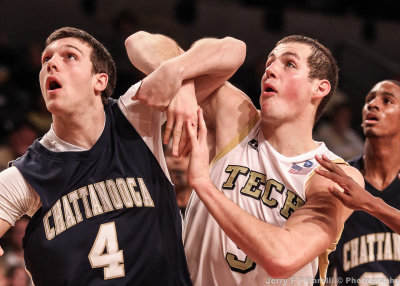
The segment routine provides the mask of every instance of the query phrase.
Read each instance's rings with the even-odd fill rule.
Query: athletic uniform
[[[316,154],[324,154],[332,160],[342,160],[327,149],[323,143],[319,143],[319,147],[313,151],[294,157],[286,157],[276,151],[265,139],[260,128],[260,117],[256,116],[241,133],[216,156],[211,164],[210,171],[212,181],[218,189],[239,206],[253,216],[272,225],[283,227],[291,214],[306,202],[305,186],[313,171],[318,165],[315,159]],[[215,285],[223,286],[228,285],[311,285],[318,268],[318,258],[316,258],[288,279],[273,279],[258,265],[245,255],[224,232],[208,211],[197,195],[193,192],[187,208],[185,220],[185,250],[193,284],[206,286]]]
[[[337,277],[332,281],[336,281],[341,285],[386,285],[391,286],[400,285],[400,236],[394,232],[382,222],[365,212],[359,211],[355,211],[346,222],[342,235],[335,252],[331,253],[330,258],[332,265],[336,269]],[[397,209],[400,209],[400,181],[397,175],[391,184],[381,191],[377,190],[365,180],[365,189],[373,195],[381,198],[388,204]],[[359,169],[363,169],[363,161],[361,157],[349,163]]]
[[[137,91],[138,84],[129,90],[118,102],[112,98],[104,108],[106,118],[104,129],[99,139],[91,149],[82,152],[57,138],[52,129],[39,141],[35,141],[25,155],[15,160],[13,164],[28,183],[30,189],[36,192],[34,201],[39,208],[34,214],[27,227],[23,243],[26,266],[37,286],[50,285],[191,285],[182,243],[181,218],[177,204],[173,187],[166,169],[166,165],[162,155],[161,134],[160,130],[163,118],[160,112],[143,108],[138,102],[134,103],[129,99]],[[2,215],[7,209],[5,200],[1,200],[0,209],[0,216],[7,221],[7,215]],[[140,135],[132,125],[131,122],[141,130]],[[9,221],[12,225],[15,218]]]

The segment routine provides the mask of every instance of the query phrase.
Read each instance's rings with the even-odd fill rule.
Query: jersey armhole
[[[258,111],[257,113],[249,123],[243,128],[239,134],[235,137],[217,154],[215,156],[211,162],[210,164],[210,168],[220,159],[228,153],[244,139],[250,132],[254,127],[259,120],[260,120],[260,115]]]

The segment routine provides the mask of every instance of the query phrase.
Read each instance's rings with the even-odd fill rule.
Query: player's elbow
[[[288,256],[282,255],[273,259],[266,260],[261,262],[263,268],[272,278],[281,279],[285,279],[290,277],[299,270],[298,265],[294,259]]]
[[[230,61],[231,64],[233,69],[237,70],[243,63],[245,59],[246,53],[246,46],[245,42],[242,41],[232,37],[226,37],[222,39],[224,43],[223,47],[222,47],[224,50],[223,54],[229,55]]]
[[[125,46],[128,51],[140,43],[141,43],[149,37],[151,36],[151,34],[147,32],[143,31],[139,31],[129,36],[125,41]]]

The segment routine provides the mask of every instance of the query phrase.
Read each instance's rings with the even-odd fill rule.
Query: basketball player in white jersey
[[[337,85],[337,65],[329,50],[313,39],[301,36],[290,36],[280,40],[268,57],[265,72],[261,81],[260,112],[256,109],[248,97],[229,83],[222,83],[223,75],[212,77],[208,76],[229,62],[243,57],[244,50],[233,46],[231,51],[225,40],[204,39],[197,42],[184,54],[171,39],[142,32],[133,36],[127,41],[128,54],[133,64],[143,71],[159,66],[150,76],[144,79],[138,98],[148,102],[154,102],[161,92],[166,103],[183,82],[193,79],[198,101],[204,112],[208,130],[206,139],[202,112],[199,113],[200,125],[198,140],[191,131],[192,153],[188,174],[190,183],[196,192],[191,197],[186,213],[185,250],[193,285],[312,285],[319,266],[322,276],[326,273],[327,259],[326,253],[339,236],[344,222],[351,212],[327,191],[333,182],[313,172],[319,165],[314,157],[322,154],[334,161],[345,163],[340,158],[328,150],[322,142],[312,140],[312,128]],[[357,170],[341,163],[342,170],[363,186],[362,176]],[[164,55],[166,50],[176,52],[176,57],[169,59]],[[209,96],[197,93],[204,90],[208,83],[211,87]],[[229,77],[235,70],[225,71]],[[212,161],[209,170],[209,157]]]

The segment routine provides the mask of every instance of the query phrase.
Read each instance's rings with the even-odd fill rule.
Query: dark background
[[[287,35],[294,34],[301,34],[318,39],[332,50],[339,63],[341,69],[339,87],[347,96],[353,107],[353,125],[359,132],[360,114],[365,94],[377,81],[388,78],[400,79],[400,22],[399,1],[382,0],[378,1],[310,0],[289,1],[245,0],[71,0],[64,1],[46,0],[16,0],[12,1],[0,0],[0,71],[5,68],[10,72],[12,79],[8,87],[0,86],[0,127],[4,136],[25,113],[36,106],[35,99],[41,96],[38,83],[39,59],[43,43],[51,31],[63,26],[73,26],[86,30],[105,44],[115,58],[119,74],[118,78],[116,96],[120,94],[134,82],[142,77],[129,63],[124,50],[124,39],[130,34],[139,30],[166,34],[177,40],[184,48],[188,48],[193,41],[202,37],[215,37],[232,36],[247,42],[247,55],[245,63],[231,81],[247,92],[257,106],[261,79],[266,57],[276,41]]]

